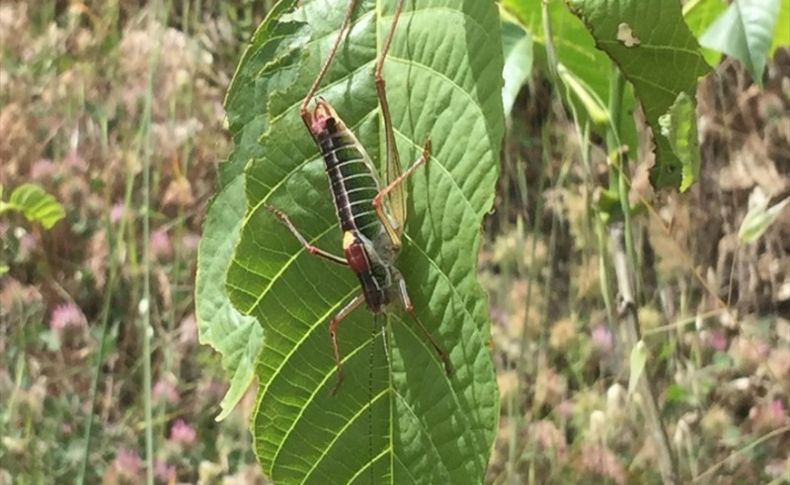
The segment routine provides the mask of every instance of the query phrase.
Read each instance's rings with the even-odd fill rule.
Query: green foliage
[[[682,91],[692,97],[695,95],[698,78],[710,70],[699,51],[697,42],[683,21],[679,3],[675,0],[666,0],[646,2],[635,0],[619,0],[611,3],[600,0],[575,0],[570,3],[573,10],[585,23],[596,40],[596,45],[610,56],[633,87],[636,95],[644,109],[648,123],[655,134],[660,131],[659,117],[667,112]],[[667,139],[654,135],[657,160],[651,174],[652,181],[657,187],[678,186],[682,176],[682,163],[674,153]]]
[[[293,14],[286,10],[295,2],[287,1],[261,25],[241,62],[227,97],[228,117],[236,146],[222,172],[223,185],[231,182],[244,164],[247,204],[240,239],[227,273],[227,292],[236,309],[259,320],[266,335],[256,370],[260,388],[253,426],[256,451],[267,475],[276,482],[414,481],[480,483],[494,436],[498,407],[492,363],[486,346],[489,333],[485,298],[474,276],[481,219],[491,207],[503,126],[501,93],[502,43],[495,4],[481,1],[421,2],[415,11],[407,1],[384,71],[398,148],[404,164],[416,159],[424,137],[432,137],[432,160],[410,180],[409,216],[398,266],[405,277],[417,314],[448,353],[454,370],[450,378],[411,321],[396,307],[382,320],[361,309],[342,322],[338,341],[344,357],[345,380],[336,397],[329,397],[336,375],[326,329],[329,319],[360,290],[352,273],[305,253],[289,232],[262,207],[264,203],[283,209],[315,245],[328,249],[341,247],[324,168],[316,147],[298,115],[298,105],[312,83],[342,21],[346,0],[330,2],[302,2]],[[383,163],[382,132],[372,69],[384,35],[391,22],[394,2],[361,1],[356,9],[348,43],[344,42],[319,94],[332,103],[378,164]],[[229,240],[238,215],[227,206],[216,214],[228,213],[226,222],[206,226]],[[203,268],[216,253],[208,246],[200,248]],[[388,340],[388,350],[383,349],[382,323]],[[219,207],[221,194],[211,208]]]
[[[778,21],[769,53],[769,55],[773,55],[777,48],[781,47],[790,46],[790,22],[786,21]],[[790,2],[786,1],[782,1],[780,7],[778,15],[778,19],[790,19]]]
[[[46,192],[43,188],[35,184],[28,183],[19,186],[13,190],[7,202],[0,201],[0,214],[9,211],[15,211],[21,213],[28,221],[40,223],[45,229],[50,229],[60,220],[65,216],[64,208],[60,205],[54,197]],[[2,196],[2,191],[0,191],[0,196]]]
[[[726,3],[719,0],[693,0],[684,4],[683,9],[683,16],[686,23],[695,37],[699,39],[703,33],[727,7]],[[712,49],[708,49],[703,47],[701,50],[705,58],[706,62],[710,65],[715,65],[721,57],[721,53]]]
[[[738,232],[738,236],[741,241],[748,244],[757,241],[776,219],[784,208],[790,203],[790,197],[788,197],[768,208],[768,199],[766,198],[751,208],[744,218]]]
[[[509,16],[503,14],[502,21],[502,36],[503,50],[505,59],[503,73],[504,84],[503,91],[503,102],[505,115],[509,116],[518,93],[528,79],[532,71],[533,53],[533,41],[526,30],[516,22],[509,20]]]
[[[629,395],[634,392],[644,371],[648,355],[648,350],[644,341],[640,340],[636,344],[631,351],[629,361],[629,380],[628,391]]]
[[[699,145],[697,133],[695,108],[692,100],[685,92],[681,92],[667,113],[659,118],[659,123],[661,127],[661,135],[667,139],[673,152],[678,158],[682,165],[682,179],[679,191],[685,191],[699,178],[700,160]]]
[[[581,105],[578,114],[582,125],[589,119],[601,133],[611,119],[605,107],[609,100],[609,83],[612,72],[611,63],[604,52],[596,48],[594,39],[581,20],[572,14],[564,2],[560,0],[549,0],[547,4],[547,12],[551,27],[553,45],[560,79]],[[549,62],[540,2],[529,0],[503,0],[502,5],[507,11],[512,13],[529,33],[533,39],[535,64],[545,71],[549,71]],[[618,127],[622,143],[636,151],[637,140],[635,127],[631,116],[623,116]],[[631,112],[635,104],[632,92],[626,91],[623,102],[624,112]],[[574,101],[570,96],[568,101]]]
[[[557,60],[586,84],[603,100],[608,99],[608,83],[610,72],[605,68],[609,63],[605,54],[595,48],[595,41],[582,22],[573,15],[562,1],[550,0],[547,5]],[[546,42],[541,10],[541,2],[530,0],[503,0],[502,4],[518,18],[531,35],[536,46],[541,46],[536,51],[536,59],[541,63],[543,68],[547,68],[545,51]]]
[[[253,380],[255,359],[262,345],[263,332],[253,317],[240,315],[231,304],[225,291],[224,277],[240,233],[245,207],[245,202],[242,177],[237,177],[222,190],[211,204],[204,227],[204,235],[200,243],[195,293],[196,301],[196,316],[201,343],[211,345],[223,356],[223,366],[230,377],[229,388],[221,404],[222,412],[216,420],[224,419],[240,399]]]
[[[780,0],[734,0],[727,9],[707,30],[700,38],[700,43],[707,47],[724,53],[742,62],[756,84],[762,86],[762,78],[768,52],[772,44],[777,18],[780,8]],[[788,17],[784,17],[784,24],[788,24]]]
[[[248,160],[262,156],[263,151],[257,140],[266,128],[266,115],[262,109],[267,103],[269,92],[268,84],[271,78],[283,75],[274,52],[282,50],[290,52],[281,34],[294,34],[293,26],[276,20],[288,7],[289,2],[280,2],[261,24],[253,36],[252,45],[244,53],[225,100],[230,130],[234,140],[234,148],[227,161],[220,164],[218,192],[209,209],[199,250],[195,292],[197,321],[201,343],[210,345],[222,355],[224,368],[229,376],[229,388],[221,404],[222,411],[216,420],[224,419],[242,397],[254,378],[254,363],[263,343],[263,329],[253,317],[241,315],[232,305],[225,290],[225,275],[239,237],[246,209],[243,169]]]

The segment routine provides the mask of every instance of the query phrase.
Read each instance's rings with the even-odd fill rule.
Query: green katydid
[[[420,157],[405,172],[401,171],[382,71],[405,0],[398,0],[392,23],[375,66],[374,77],[385,137],[387,164],[385,184],[381,184],[372,161],[356,137],[346,126],[330,104],[322,98],[318,98],[312,111],[309,106],[320,86],[349,27],[357,1],[349,0],[346,14],[336,39],[316,78],[300,106],[300,113],[305,125],[318,146],[324,161],[336,212],[342,233],[343,257],[332,254],[309,243],[284,212],[271,207],[267,207],[290,231],[309,253],[348,267],[357,275],[362,291],[335,315],[328,325],[337,372],[336,392],[343,379],[341,356],[337,341],[337,329],[342,320],[364,302],[373,314],[382,314],[395,295],[441,360],[448,375],[452,371],[447,356],[414,312],[403,277],[394,264],[402,244],[401,240],[406,214],[404,183],[410,175],[430,158],[431,142],[426,136]]]

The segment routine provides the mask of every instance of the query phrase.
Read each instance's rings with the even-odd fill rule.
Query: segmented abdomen
[[[380,189],[367,161],[367,155],[361,151],[352,134],[344,127],[339,128],[333,119],[329,119],[324,130],[316,136],[325,163],[325,167],[329,180],[337,214],[343,231],[357,230],[370,239],[374,239],[382,228],[371,202]]]

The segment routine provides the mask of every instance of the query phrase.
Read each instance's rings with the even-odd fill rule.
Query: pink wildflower
[[[123,448],[118,450],[112,466],[122,475],[131,480],[140,478],[140,472],[142,468],[142,460],[137,452]]]
[[[602,325],[598,325],[593,328],[591,338],[593,346],[597,351],[603,354],[608,354],[613,350],[614,343],[612,334],[606,326]]]
[[[122,219],[124,215],[126,210],[124,204],[119,202],[113,205],[110,212],[110,221],[113,223],[117,223]]]
[[[153,258],[156,259],[166,258],[170,256],[172,252],[172,246],[171,241],[165,229],[157,229],[150,235],[150,251]]]
[[[176,477],[176,467],[173,465],[169,465],[164,461],[156,459],[154,465],[154,475],[160,482],[168,484],[171,483],[175,483]]]
[[[75,148],[69,152],[66,156],[63,161],[70,169],[75,169],[83,173],[87,170],[88,166],[85,160],[79,154]]]
[[[194,443],[197,437],[196,431],[183,420],[179,419],[171,426],[170,433],[170,441],[185,445],[190,445]]]
[[[194,312],[190,314],[181,320],[179,327],[179,341],[184,344],[187,345],[196,343],[198,339],[198,333],[196,320]]]
[[[626,482],[626,472],[625,468],[614,453],[604,446],[592,443],[586,443],[581,448],[580,453],[574,466],[581,475],[588,479],[594,477],[610,480],[619,485],[624,485]]]
[[[178,404],[180,397],[174,385],[170,381],[163,379],[159,379],[153,387],[152,392],[152,397],[153,401],[160,403],[165,401],[171,404]]]
[[[53,331],[58,332],[71,328],[77,328],[87,326],[87,319],[78,306],[72,303],[58,305],[51,314],[50,323],[50,327]]]
[[[50,177],[55,174],[55,167],[54,163],[50,160],[46,159],[42,159],[32,164],[30,174],[31,179],[36,180],[41,180]]]
[[[777,398],[765,404],[754,406],[750,411],[749,416],[753,423],[754,428],[761,431],[767,431],[783,427],[788,420],[788,417],[782,401]]]
[[[39,303],[41,299],[41,295],[35,287],[31,286],[25,286],[13,278],[7,277],[4,281],[0,290],[0,316],[8,314],[14,309],[24,306],[30,306]]]
[[[568,419],[572,416],[573,410],[573,405],[572,401],[565,399],[555,406],[554,411],[559,418]]]
[[[723,332],[719,331],[713,331],[705,335],[706,337],[704,341],[705,345],[713,350],[721,352],[727,350],[728,344],[728,340],[726,336]]]

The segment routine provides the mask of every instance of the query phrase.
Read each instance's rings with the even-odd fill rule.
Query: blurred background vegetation
[[[0,183],[7,193],[26,182],[40,185],[65,207],[65,218],[49,230],[9,212],[0,216],[0,483],[54,483],[83,477],[88,483],[139,483],[144,476],[146,401],[150,402],[154,434],[154,473],[156,482],[264,483],[251,450],[248,419],[255,398],[252,390],[225,422],[214,422],[226,387],[217,354],[198,343],[193,304],[195,260],[202,219],[213,190],[216,166],[229,153],[230,141],[224,127],[223,96],[245,43],[273,1],[4,1],[0,2]],[[716,479],[716,483],[777,482],[790,475],[790,211],[785,209],[757,243],[745,246],[738,238],[738,227],[755,199],[790,190],[790,51],[780,49],[769,63],[763,90],[758,89],[737,62],[724,61],[700,87],[698,113],[703,161],[700,182],[688,194],[651,194],[644,167],[632,174],[634,197],[653,201],[636,222],[644,301],[638,310],[665,422],[684,474]],[[588,202],[607,177],[606,154],[593,148],[582,162],[578,132],[548,78],[537,70],[515,98],[505,145],[497,200],[484,228],[478,275],[490,296],[492,347],[502,399],[502,419],[487,478],[491,483],[550,482],[642,483],[656,480],[656,452],[637,406],[628,405],[623,359],[601,299],[598,243]],[[148,350],[141,335],[143,306],[152,309],[152,346]],[[152,378],[150,400],[142,390],[149,352]],[[150,194],[145,193],[144,165],[150,164]],[[153,293],[144,294],[148,273]]]

